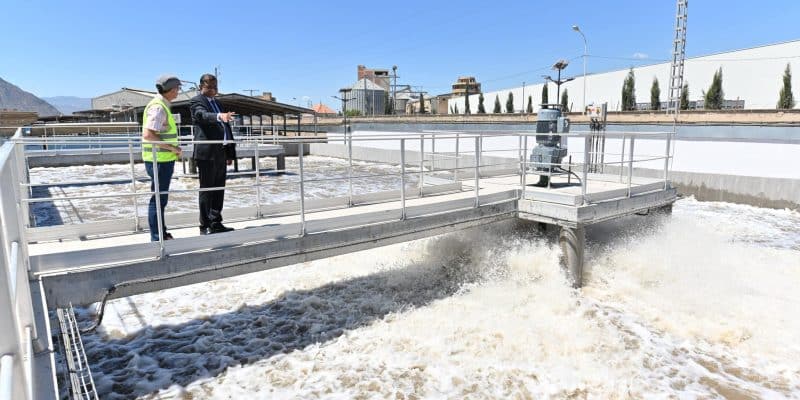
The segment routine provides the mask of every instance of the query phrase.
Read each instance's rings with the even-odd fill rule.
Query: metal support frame
[[[165,255],[164,238],[163,231],[164,233],[164,228],[162,218],[160,194],[161,194],[160,189],[158,168],[157,155],[157,145],[153,144],[151,147],[153,158],[153,171],[154,193],[156,204],[156,212],[159,242],[159,253],[158,258],[163,259]]]
[[[133,154],[133,146],[131,141],[129,139],[128,143],[129,153],[129,157],[131,180],[131,193],[133,194],[132,199],[134,222],[134,231],[136,232],[140,231],[139,221],[138,214],[138,200],[136,194],[136,187],[135,166]]]
[[[305,236],[306,232],[305,209],[304,182],[304,174],[303,151],[303,145],[302,140],[298,145],[299,168],[300,180],[299,184],[300,198],[300,212],[301,222],[300,237]]]
[[[475,164],[474,169],[475,189],[475,196],[474,207],[478,208],[480,204],[479,192],[480,178],[480,173],[479,169],[480,165],[480,137],[475,136]]]
[[[400,139],[400,146],[401,168],[401,185],[400,189],[401,195],[401,220],[406,220],[406,199],[405,178],[406,174],[405,165],[405,139]]]
[[[583,205],[588,203],[586,195],[588,183],[588,173],[590,162],[590,155],[591,135],[586,135],[584,138],[584,158],[582,172],[581,193],[583,200]]]
[[[419,175],[419,189],[420,197],[424,196],[423,195],[424,177],[424,153],[425,155],[424,146],[424,135],[420,135],[420,161],[419,166],[420,170]]]
[[[635,138],[631,136],[629,145],[630,147],[629,151],[628,172],[628,180],[627,197],[630,198],[631,196],[631,190],[633,166],[634,150],[634,144]]]

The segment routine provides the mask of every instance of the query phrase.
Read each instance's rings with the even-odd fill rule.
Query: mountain
[[[47,116],[60,115],[60,112],[50,104],[30,93],[25,91],[14,85],[0,78],[0,109],[6,109],[22,111],[33,111],[37,112],[39,116]]]
[[[56,96],[54,97],[42,97],[42,100],[44,100],[58,109],[62,114],[67,115],[77,111],[85,111],[91,109],[91,98],[84,98],[72,96]]]

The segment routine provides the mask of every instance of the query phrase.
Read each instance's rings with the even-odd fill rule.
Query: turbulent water
[[[720,203],[701,203],[690,198],[676,202],[672,216],[633,217],[589,228],[585,288],[573,291],[558,268],[559,253],[551,231],[542,233],[528,227],[506,223],[243,276],[110,301],[101,330],[83,338],[101,398],[331,398],[335,399],[636,398],[800,398],[800,322],[795,311],[800,304],[800,213]],[[88,320],[92,311],[79,310],[80,318]]]

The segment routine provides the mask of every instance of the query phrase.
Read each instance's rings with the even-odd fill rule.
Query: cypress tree
[[[706,93],[704,94],[705,106],[706,109],[721,109],[723,104],[724,94],[722,87],[722,72],[721,67],[715,73],[713,77],[711,85]]]
[[[386,115],[391,114],[391,107],[389,95],[388,91],[384,91],[384,114]]]
[[[469,96],[468,93],[465,97],[465,114],[471,114],[471,109],[469,100]]]
[[[545,83],[542,90],[541,99],[541,104],[548,104],[548,85],[546,81]],[[545,106],[544,106],[545,108],[547,107]]]
[[[783,76],[783,86],[779,93],[779,98],[777,106],[778,109],[790,109],[794,108],[795,104],[792,91],[791,82],[792,75],[791,74],[790,64],[788,62]]]
[[[530,94],[528,98],[528,103],[526,111],[528,113],[533,113],[532,101],[532,97]]]
[[[680,105],[680,109],[683,110],[688,110],[689,108],[689,89],[688,82],[685,82],[681,91]]]
[[[480,114],[484,114],[486,113],[484,105],[484,97],[482,93],[480,93],[478,99],[479,101],[477,113]]]
[[[657,78],[654,77],[653,82],[651,88],[651,110],[660,110],[660,89],[659,84]]]
[[[422,93],[420,93],[420,100],[419,98],[420,104],[420,114],[424,114],[426,113],[424,100],[424,94]]]
[[[566,87],[561,96],[561,100],[560,105],[561,103],[561,109],[563,113],[569,112],[568,105],[568,95]]]
[[[496,95],[496,99],[494,105],[493,113],[501,113],[501,105],[499,101],[499,95]]]
[[[635,80],[633,68],[631,67],[628,74],[625,79],[623,84],[622,91],[622,111],[632,111],[636,109],[635,88]]]
[[[514,113],[513,102],[513,93],[511,92],[509,92],[507,97],[506,106],[506,112],[509,113]]]
[[[455,114],[459,114],[459,109],[457,104],[455,104],[454,107],[454,112]]]

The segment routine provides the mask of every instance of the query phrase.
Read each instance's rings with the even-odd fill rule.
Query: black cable
[[[95,323],[91,326],[80,330],[80,333],[83,334],[93,332],[99,327],[102,322],[104,314],[104,310],[108,297],[116,291],[117,287],[116,284],[109,289],[107,291],[103,298],[99,309],[99,313]]]

